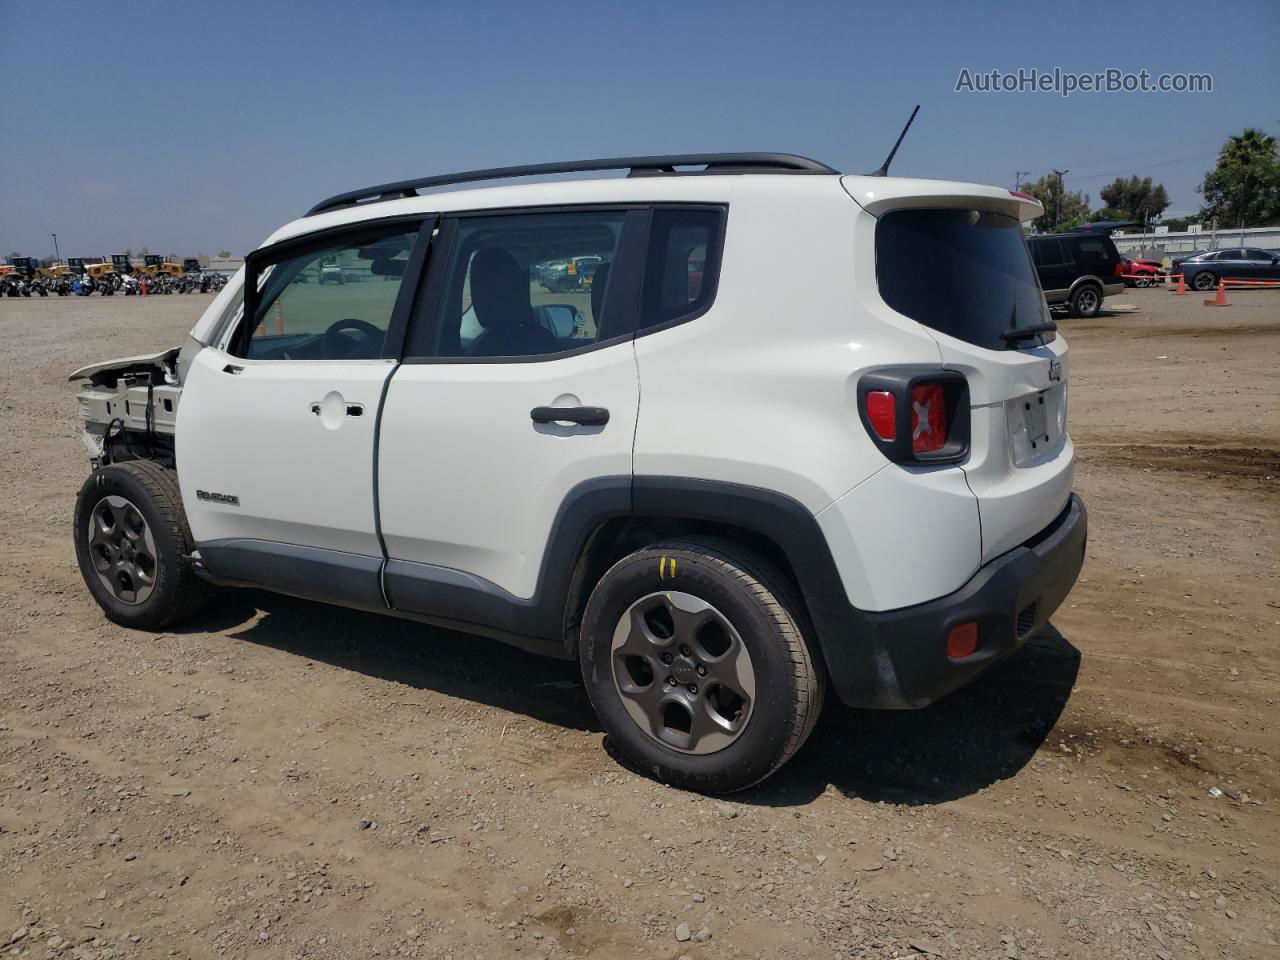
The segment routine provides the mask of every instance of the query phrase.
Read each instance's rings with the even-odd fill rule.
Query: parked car
[[[1098,233],[1075,232],[1056,235],[1033,236],[1027,240],[1046,301],[1050,306],[1065,306],[1074,317],[1092,317],[1098,313],[1105,297],[1123,293],[1125,284],[1121,274],[1123,261],[1111,237]]]
[[[248,586],[467,631],[579,663],[587,693],[614,748],[638,769],[673,785],[714,793],[743,789],[775,772],[810,736],[828,688],[847,705],[901,710],[929,705],[1016,651],[1064,601],[1083,564],[1087,519],[1072,486],[1074,451],[1066,429],[1068,348],[1046,311],[1019,224],[1042,214],[1040,203],[993,186],[849,175],[789,154],[627,158],[554,166],[562,174],[629,168],[633,177],[414,194],[442,178],[373,187],[332,198],[270,236],[208,308],[182,347],[87,367],[73,373],[92,471],[77,499],[72,534],[86,588],[113,622],[156,631],[195,613],[213,585]],[[593,284],[586,336],[560,337],[560,319],[532,309],[531,268],[572,247],[609,262],[608,282]],[[298,288],[289,279],[334,252],[390,282]],[[542,165],[502,171],[508,177],[550,172]],[[493,174],[452,176],[459,185]]]
[[[1161,262],[1150,260],[1121,258],[1121,273],[1126,287],[1135,287],[1144,288],[1152,286],[1163,274],[1163,268]]]
[[[588,255],[553,261],[537,266],[535,270],[538,281],[548,292],[563,293],[589,289],[594,272],[605,262],[603,257],[596,255]]]
[[[1226,248],[1218,250],[1204,251],[1174,260],[1174,273],[1181,271],[1188,286],[1200,291],[1213,290],[1218,284],[1219,279],[1270,280],[1280,279],[1280,257],[1258,248]]]

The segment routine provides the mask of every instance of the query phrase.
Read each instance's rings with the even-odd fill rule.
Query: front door
[[[390,604],[399,610],[506,629],[510,633],[539,636],[552,631],[529,622],[550,542],[555,538],[562,507],[584,491],[608,489],[623,510],[628,507],[639,390],[632,338],[639,257],[629,252],[644,230],[645,211],[595,210],[472,216],[442,222],[440,251],[432,253],[429,303],[412,320],[404,362],[389,384],[379,443],[380,516],[388,555],[385,584]],[[570,258],[599,257],[593,272],[572,289],[557,280],[556,266]],[[553,573],[572,573],[573,555],[560,560],[569,569]]]
[[[281,243],[250,256],[246,268],[246,313],[220,344],[200,350],[189,369],[177,417],[177,463],[185,510],[203,562],[210,572],[225,579],[255,582],[305,596],[346,593],[341,599],[361,605],[381,600],[378,572],[383,558],[375,524],[373,465],[377,412],[384,385],[394,366],[385,341],[397,309],[406,314],[413,289],[404,274],[422,260],[413,256],[423,224],[421,218]]]

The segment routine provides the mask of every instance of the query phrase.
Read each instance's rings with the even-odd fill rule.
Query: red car
[[[1162,264],[1157,261],[1141,259],[1123,259],[1119,265],[1119,272],[1124,275],[1125,285],[1131,287],[1149,287],[1155,284],[1163,274]]]

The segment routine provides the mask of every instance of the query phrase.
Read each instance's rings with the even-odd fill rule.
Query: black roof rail
[[[720,153],[611,158],[493,168],[427,177],[378,185],[336,195],[317,204],[308,211],[308,216],[369,202],[378,202],[416,196],[419,189],[480,181],[544,175],[627,169],[630,176],[657,176],[681,173],[718,174],[772,173],[781,174],[839,174],[837,170],[817,161],[796,155],[777,153]],[[702,166],[701,171],[676,171],[677,167]]]

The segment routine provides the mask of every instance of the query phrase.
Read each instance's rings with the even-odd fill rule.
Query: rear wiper
[[[1048,321],[1025,327],[1014,327],[999,334],[1002,339],[1008,341],[1016,341],[1033,338],[1043,333],[1056,332],[1058,326],[1054,322]]]

